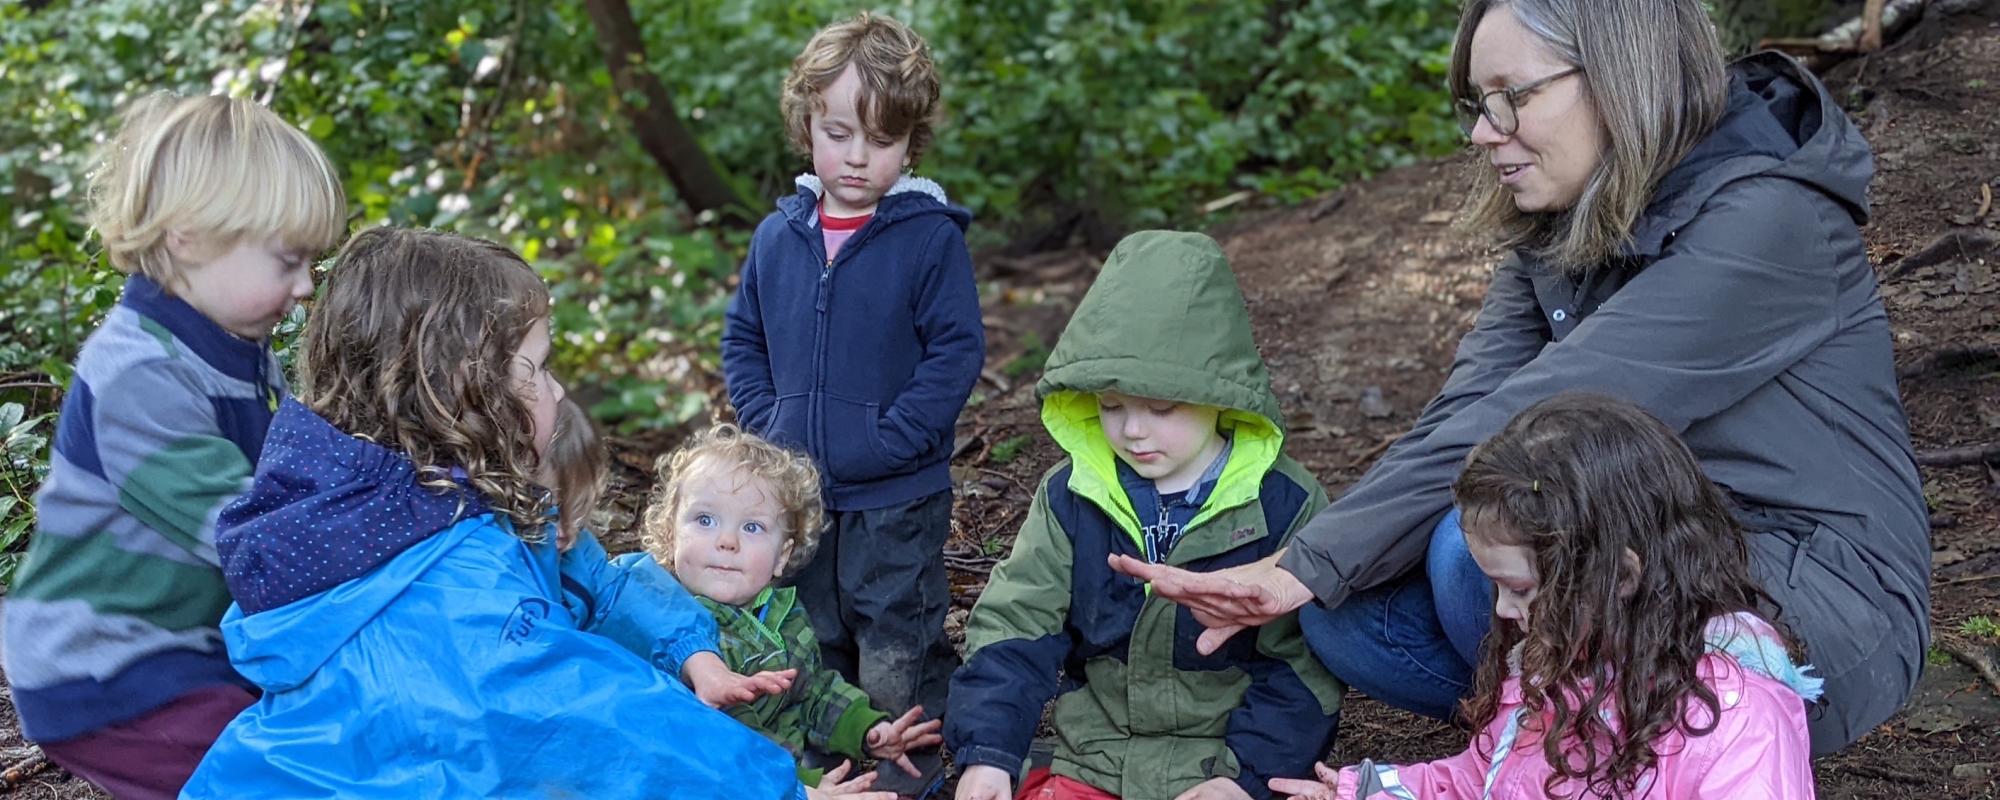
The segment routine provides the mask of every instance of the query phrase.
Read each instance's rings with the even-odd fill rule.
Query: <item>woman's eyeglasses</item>
[[[1581,67],[1573,67],[1522,85],[1492,90],[1479,95],[1477,99],[1461,98],[1455,101],[1460,126],[1467,136],[1471,135],[1479,119],[1482,115],[1500,136],[1512,136],[1519,128],[1518,108],[1530,95],[1555,81],[1583,71]]]

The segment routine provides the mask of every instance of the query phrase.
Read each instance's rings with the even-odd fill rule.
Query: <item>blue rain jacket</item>
[[[233,604],[221,625],[233,666],[265,694],[226,728],[184,789],[183,797],[376,797],[803,798],[793,761],[784,750],[699,701],[676,677],[685,657],[714,646],[713,619],[650,560],[607,564],[602,548],[588,536],[560,556],[552,543],[530,544],[513,535],[507,520],[481,511],[407,544],[356,577],[251,614]],[[232,575],[232,587],[304,585],[296,576],[313,568],[279,556],[313,550],[300,539],[368,536],[358,519],[381,525],[388,504],[412,520],[465,507],[447,496],[435,504],[395,483],[410,477],[407,461],[385,458],[375,445],[347,437],[294,403],[280,412],[252,490],[226,516],[224,535],[247,567]],[[310,507],[310,527],[286,513]]]

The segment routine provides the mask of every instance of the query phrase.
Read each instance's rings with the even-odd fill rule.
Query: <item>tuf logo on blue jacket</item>
[[[529,597],[522,600],[511,613],[503,626],[500,637],[503,644],[519,644],[524,642],[534,633],[539,621],[549,615],[551,604],[546,600],[534,597]]]

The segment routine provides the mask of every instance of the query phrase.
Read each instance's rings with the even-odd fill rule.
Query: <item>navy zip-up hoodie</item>
[[[741,275],[741,285],[727,312],[721,351],[728,392],[740,422],[748,431],[810,453],[823,471],[827,507],[843,512],[904,504],[950,488],[948,464],[957,419],[984,362],[984,332],[972,267],[963,233],[971,218],[965,209],[947,204],[943,191],[928,179],[904,177],[881,199],[871,219],[828,261],[817,215],[821,183],[811,175],[798,177],[798,193],[784,198],[756,230]]]

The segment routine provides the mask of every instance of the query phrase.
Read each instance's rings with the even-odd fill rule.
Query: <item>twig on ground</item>
[[[2000,574],[1982,574],[1984,575],[1969,576],[1935,583],[1934,587],[1942,587],[1983,581],[1996,579],[2000,579]]]
[[[1894,782],[1922,786],[1927,786],[1933,783],[1932,779],[1910,773],[1879,766],[1864,764],[1844,765],[1841,769],[1852,774]]]
[[[1929,467],[1960,466],[1987,463],[2000,458],[2000,443],[1984,443],[1982,444],[1917,452],[1914,456],[1917,464]]]
[[[979,472],[999,477],[1007,481],[1016,489],[1025,495],[1031,495],[1032,493],[1019,479],[1005,471],[983,467],[977,467]]]
[[[1933,371],[1959,369],[1988,362],[2000,367],[2000,346],[1988,345],[1950,345],[1936,350],[1898,369],[1896,378],[1904,380]]]
[[[992,385],[1002,394],[1009,392],[1011,388],[1011,382],[1003,375],[991,368],[983,368],[980,373],[980,377]]]
[[[1313,207],[1308,213],[1308,220],[1316,222],[1342,208],[1349,199],[1350,192],[1343,188]]]
[[[2000,234],[1980,228],[1958,228],[1940,235],[1915,253],[1905,257],[1893,265],[1882,277],[1883,282],[1893,280],[1913,270],[1957,259],[1970,258],[1973,252],[1982,249],[2000,248]]]
[[[951,553],[945,553],[943,558],[948,568],[964,572],[983,575],[990,573],[1000,560],[998,556],[961,556]]]
[[[1367,451],[1356,457],[1349,465],[1349,470],[1364,470],[1368,467],[1378,458],[1398,439],[1401,435],[1389,435]]]
[[[20,785],[29,778],[46,768],[50,763],[39,746],[33,748],[26,758],[7,767],[0,775],[0,789],[10,790]]]
[[[1956,641],[1944,641],[1939,644],[1945,652],[1975,671],[1996,694],[2000,694],[2000,678],[1992,659],[1983,647],[1978,648]]]

